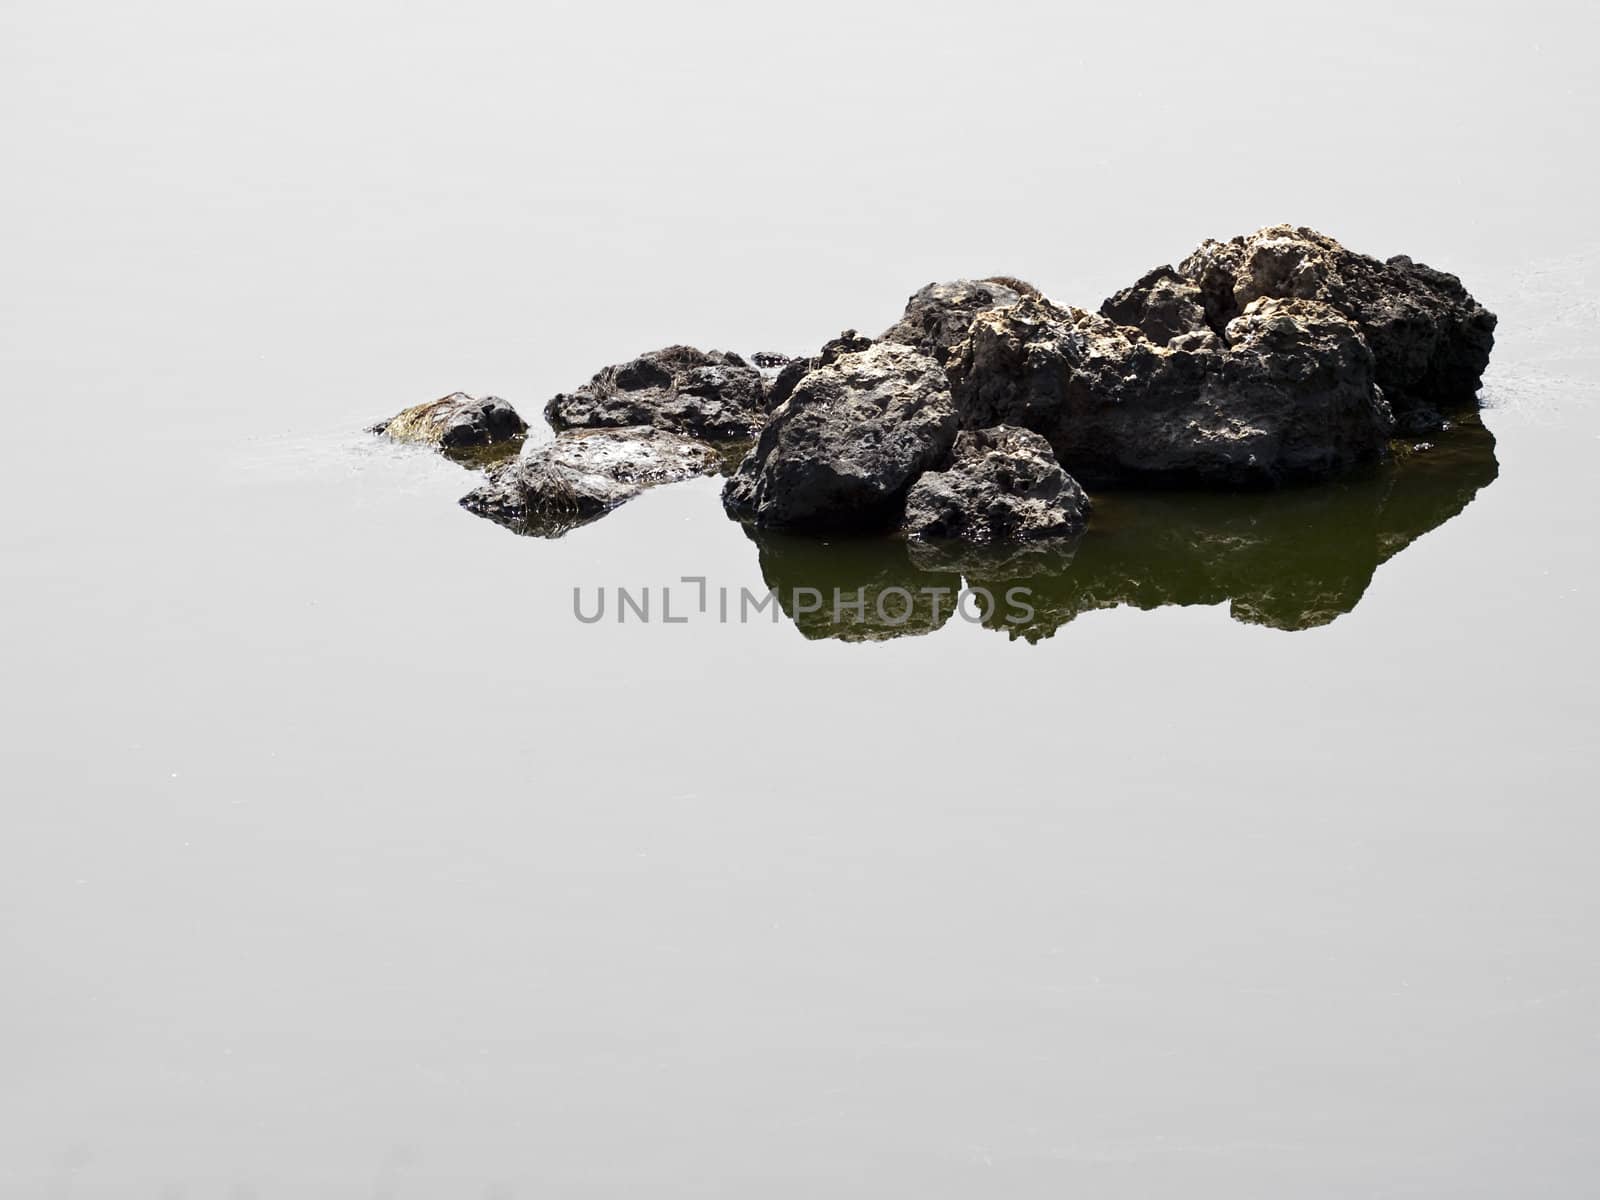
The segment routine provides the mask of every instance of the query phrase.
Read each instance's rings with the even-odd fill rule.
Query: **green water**
[[[1355,479],[1266,493],[1166,492],[1098,492],[1090,528],[1076,541],[1005,549],[913,544],[891,539],[819,539],[751,531],[765,580],[806,637],[869,640],[930,633],[956,617],[955,604],[936,593],[975,590],[966,612],[985,613],[984,626],[1032,641],[1048,638],[1083,613],[1124,605],[1146,610],[1172,605],[1228,605],[1234,620],[1292,631],[1327,625],[1359,604],[1377,568],[1422,536],[1458,515],[1498,475],[1494,435],[1472,414],[1426,443],[1397,443],[1388,463]],[[879,600],[892,589],[902,589],[917,600],[908,618],[900,595]],[[862,597],[863,605],[834,605],[835,593]],[[1005,601],[1018,588],[1030,609]],[[821,594],[821,608],[803,594],[806,588]]]

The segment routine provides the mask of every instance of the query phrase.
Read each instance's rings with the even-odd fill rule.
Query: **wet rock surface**
[[[863,350],[841,353],[830,363],[805,374],[786,401],[774,411],[753,448],[723,490],[728,512],[763,527],[796,530],[887,530],[899,522],[906,492],[923,472],[943,461],[956,441],[957,420],[945,373],[931,358],[903,345],[875,344]]]
[[[508,402],[496,396],[474,397],[461,391],[408,408],[368,430],[398,441],[437,446],[447,450],[467,450],[513,441],[525,433],[528,425]]]
[[[1382,457],[1393,419],[1375,384],[1373,356],[1353,324],[1328,306],[1314,301],[1259,300],[1230,322],[1219,338],[1203,330],[1173,346],[1159,344],[1106,317],[1028,297],[1009,308],[980,313],[947,366],[963,428],[1016,425],[1044,435],[1064,469],[1090,486],[1135,484],[1258,487],[1325,478]]]
[[[1061,468],[1047,440],[1034,432],[1014,427],[1004,426],[958,434],[950,464],[943,469],[925,472],[908,492],[903,527],[909,537],[924,540],[962,540],[980,544],[1015,542],[1074,536],[1084,531],[1091,505],[1079,484]]]
[[[613,428],[647,425],[709,439],[747,438],[763,422],[764,385],[760,371],[735,353],[705,352],[688,346],[671,346],[601,370],[586,384],[572,392],[559,394],[547,403],[544,414],[554,429]]]
[[[1397,255],[1384,261],[1350,251],[1329,237],[1305,227],[1278,225],[1226,241],[1206,241],[1176,268],[1159,268],[1102,304],[1102,315],[1137,328],[1162,345],[1181,334],[1207,329],[1219,335],[1253,302],[1266,297],[1324,302],[1354,323],[1374,353],[1376,379],[1397,417],[1419,416],[1412,424],[1436,427],[1441,415],[1471,409],[1494,343],[1495,317],[1467,292],[1457,277]]]
[[[482,484],[460,501],[470,511],[523,534],[552,537],[596,519],[649,488],[717,472],[720,460],[714,448],[697,439],[648,426],[562,432],[550,443],[527,446],[516,460],[491,469]]]

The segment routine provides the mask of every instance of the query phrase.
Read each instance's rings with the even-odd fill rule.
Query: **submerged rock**
[[[982,280],[962,280],[929,284],[912,295],[900,320],[883,333],[878,340],[911,346],[932,357],[942,365],[946,362],[952,349],[965,339],[973,318],[980,312],[1012,305],[1025,296],[1037,298],[1041,294],[1032,285],[1009,277],[994,277]]]
[[[749,436],[763,421],[763,383],[760,371],[735,353],[706,352],[687,346],[673,346],[643,354],[628,362],[604,368],[575,392],[558,394],[548,402],[544,414],[554,429],[613,428],[647,425],[709,439],[735,439]]]
[[[1440,414],[1475,408],[1478,386],[1492,350],[1497,319],[1466,291],[1458,278],[1399,255],[1383,261],[1350,251],[1333,239],[1305,227],[1277,225],[1224,242],[1208,240],[1176,268],[1159,268],[1105,302],[1100,312],[1119,323],[1138,327],[1147,337],[1163,345],[1181,334],[1208,330],[1219,335],[1254,301],[1264,298],[1313,300],[1327,304],[1356,324],[1374,354],[1376,379],[1396,415],[1415,428],[1437,428]]]
[[[843,354],[803,376],[788,399],[773,413],[755,445],[723,490],[727,511],[764,528],[869,530],[892,528],[900,519],[906,491],[925,470],[944,461],[954,442],[958,425],[945,373],[930,357],[902,345],[881,344]]]
[[[923,474],[908,492],[903,528],[910,537],[923,540],[958,539],[980,544],[1014,542],[1074,536],[1084,530],[1091,505],[1078,483],[1062,469],[1044,437],[1017,427],[1001,426],[958,434],[950,466]]]
[[[552,537],[598,518],[651,487],[717,472],[720,460],[714,448],[697,439],[647,426],[569,431],[560,434],[550,443],[525,446],[519,458],[489,471],[484,483],[460,501],[464,508],[523,534]]]
[[[1393,419],[1374,381],[1373,356],[1354,325],[1332,308],[1316,301],[1263,299],[1252,303],[1216,337],[1207,331],[1163,345],[1105,317],[1028,297],[1009,308],[979,314],[947,365],[962,427],[976,429],[1001,424],[1020,426],[1045,436],[1063,467],[1085,483],[1256,487],[1328,477],[1382,457]]]
[[[398,441],[432,445],[451,450],[485,447],[514,440],[525,433],[527,424],[507,401],[495,396],[477,398],[462,392],[456,392],[433,401],[407,408],[393,417],[370,427],[369,431]]]

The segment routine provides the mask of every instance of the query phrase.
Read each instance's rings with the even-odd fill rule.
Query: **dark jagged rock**
[[[1084,530],[1091,504],[1076,481],[1061,468],[1045,438],[1024,429],[1002,426],[990,429],[959,433],[949,467],[923,474],[908,492],[903,527],[910,537],[923,540],[958,539],[980,544],[1015,542],[1076,536]]]
[[[720,462],[715,448],[697,439],[648,426],[566,431],[549,443],[525,446],[518,459],[490,470],[483,484],[460,501],[464,508],[523,534],[552,537],[600,517],[651,487],[716,472]]]
[[[763,370],[774,370],[784,367],[792,361],[792,357],[782,353],[766,351],[758,351],[751,355],[751,360],[756,367]]]
[[[1373,356],[1355,327],[1334,309],[1315,301],[1262,299],[1227,324],[1220,339],[1206,331],[1163,346],[1103,316],[1029,297],[1008,308],[979,314],[947,365],[963,428],[1016,425],[1044,435],[1064,468],[1084,483],[1255,487],[1326,478],[1382,457],[1393,417],[1374,383]]]
[[[1316,300],[1325,303],[1349,318],[1360,330],[1375,355],[1376,380],[1396,414],[1416,427],[1438,428],[1439,414],[1474,409],[1478,387],[1493,347],[1496,318],[1465,291],[1458,278],[1398,255],[1385,261],[1352,252],[1334,240],[1308,228],[1278,224],[1226,242],[1208,240],[1176,268],[1158,268],[1104,303],[1101,312],[1115,321],[1140,328],[1151,339],[1164,344],[1178,334],[1208,328],[1218,335],[1257,298]]]
[[[1025,296],[1039,297],[1038,290],[1025,282],[1007,277],[995,277],[983,280],[963,280],[929,284],[911,296],[901,319],[882,334],[878,340],[911,346],[932,357],[942,365],[946,362],[952,349],[965,338],[973,317],[980,312],[1013,304]]]
[[[843,354],[803,376],[790,397],[772,415],[754,447],[723,491],[729,512],[765,528],[873,530],[891,528],[900,520],[906,491],[924,471],[944,461],[956,438],[957,421],[944,371],[930,358],[903,345],[881,344]]]
[[[687,346],[670,346],[602,370],[575,392],[558,394],[548,402],[544,414],[554,429],[611,428],[647,425],[710,439],[747,438],[763,421],[763,384],[760,372],[735,353],[706,352]]]
[[[525,433],[527,424],[507,401],[495,396],[477,398],[462,392],[456,392],[436,400],[408,408],[385,421],[370,427],[369,431],[400,441],[436,446],[448,450],[463,450],[485,447],[513,441]]]
[[[1100,313],[1120,325],[1137,328],[1148,338],[1165,346],[1180,335],[1200,333],[1209,329],[1199,288],[1169,267],[1161,267],[1149,272],[1130,287],[1117,293],[1102,304]]]
[[[840,354],[865,350],[873,344],[873,340],[850,328],[824,344],[817,355],[789,360],[782,368],[767,390],[765,405],[769,412],[777,408],[787,400],[800,380],[811,371],[834,362]]]

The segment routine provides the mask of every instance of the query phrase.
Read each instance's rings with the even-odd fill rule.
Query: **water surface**
[[[0,1193],[10,1199],[668,1196],[1586,1197],[1600,1171],[1595,666],[1596,297],[1591,216],[1595,89],[1580,18],[1551,4],[1493,13],[1347,5],[1337,21],[1237,12],[824,5],[779,16],[736,6],[199,6],[10,6],[4,43],[7,412],[0,836]],[[360,433],[380,416],[458,388],[503,394],[527,415],[604,364],[664,343],[807,352],[846,325],[878,330],[928,280],[1005,271],[1087,304],[1212,236],[1286,219],[1455,270],[1503,320],[1481,424],[1366,479],[1265,497],[1107,496],[1065,569],[756,540],[720,513],[715,479],[661,489],[556,542],[516,538],[458,508],[468,470]],[[1036,623],[1016,632],[948,619],[927,636],[835,638],[794,622],[578,623],[572,587],[669,587],[686,575],[752,591],[821,572],[858,580],[1029,579],[1042,589]]]

